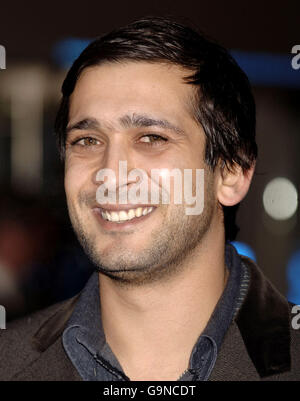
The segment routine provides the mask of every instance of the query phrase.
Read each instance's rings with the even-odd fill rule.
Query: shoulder
[[[271,381],[300,381],[300,306],[288,302],[289,306],[290,332],[289,345],[290,343],[290,365],[288,369],[280,374],[276,374],[269,377],[264,378],[264,380]],[[280,353],[280,348],[276,351]]]
[[[40,343],[40,339],[43,334],[43,325],[52,320],[56,320],[58,316],[64,315],[66,320],[70,313],[63,313],[70,309],[70,305],[72,305],[77,296],[62,302],[58,303],[47,308],[11,322],[8,324],[6,329],[0,331],[0,381],[8,380],[28,366],[39,357],[43,350]],[[61,334],[56,331],[56,335]]]
[[[270,282],[259,268],[250,259],[242,258],[242,262],[246,265],[250,278],[248,288],[241,306],[224,339],[211,380],[248,380],[279,381],[300,380],[300,306],[289,303]]]
[[[248,259],[242,257],[243,263],[247,264],[250,274],[250,281],[249,288],[236,320],[238,326],[249,354],[260,376],[264,380],[300,380],[300,308],[288,302],[286,298],[281,294],[277,290],[254,263]]]

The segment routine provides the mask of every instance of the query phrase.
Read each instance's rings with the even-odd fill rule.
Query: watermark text
[[[6,329],[6,311],[4,306],[0,305],[0,329]]]
[[[295,70],[299,70],[300,68],[300,45],[294,45],[292,48],[291,53],[296,55],[292,58],[291,64],[293,69]]]
[[[292,324],[292,328],[296,330],[300,329],[300,305],[294,305],[291,312],[296,315],[292,318],[291,326]]]
[[[185,204],[185,215],[199,215],[203,212],[204,206],[204,170],[202,169],[185,169],[181,170],[177,168],[171,170],[167,169],[151,169],[149,175],[145,170],[136,168],[127,173],[127,161],[119,161],[118,181],[114,170],[107,168],[99,170],[96,176],[96,181],[101,183],[96,192],[96,199],[100,206],[107,204],[113,205],[117,204],[148,204],[152,205],[159,204]]]
[[[6,50],[4,46],[0,45],[0,70],[6,69]]]

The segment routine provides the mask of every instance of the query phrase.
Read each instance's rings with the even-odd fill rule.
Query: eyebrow
[[[165,129],[170,130],[178,134],[185,134],[183,130],[177,126],[165,119],[159,119],[153,118],[149,116],[141,114],[135,114],[135,113],[131,115],[126,115],[120,118],[119,120],[121,124],[124,128],[131,128],[131,127],[135,128],[152,127],[152,126],[159,127]]]
[[[83,130],[94,129],[98,130],[100,129],[100,125],[98,121],[96,119],[92,118],[86,118],[84,119],[79,121],[71,125],[67,126],[66,130],[66,134],[73,130]]]
[[[182,129],[165,119],[158,119],[142,114],[138,114],[134,113],[131,115],[127,114],[118,119],[120,126],[128,129],[129,128],[157,127],[158,127],[172,131],[177,134],[181,135],[185,135],[185,133]],[[85,118],[71,125],[66,128],[66,134],[73,130],[87,130],[91,129],[96,130],[100,130],[104,127],[97,119],[93,118]],[[112,128],[111,125],[103,124],[107,127]]]

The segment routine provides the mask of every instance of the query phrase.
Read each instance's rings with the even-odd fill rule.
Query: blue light
[[[245,73],[246,73],[252,85],[261,86],[282,87],[289,88],[300,88],[300,71],[292,68],[291,62],[294,55],[290,54],[286,55],[282,54],[247,52],[234,50],[230,53]]]
[[[291,64],[294,54],[278,54],[251,52],[232,50],[230,53],[247,75],[252,85],[263,86],[280,87],[293,88],[300,88],[300,70],[294,70]],[[69,68],[84,49],[92,40],[87,38],[67,38],[55,44],[52,54],[54,60],[60,67]]]
[[[298,305],[300,305],[300,250],[294,252],[289,260],[287,267],[287,272],[288,290],[287,297],[289,301],[294,303]]]
[[[54,60],[60,67],[65,68],[70,68],[72,64],[75,60],[81,53],[89,44],[93,40],[89,39],[71,38],[67,38],[62,40],[55,44],[53,49],[52,54]]]
[[[242,242],[236,241],[232,241],[231,243],[236,249],[239,254],[250,258],[251,259],[256,262],[256,256],[254,250],[247,244]]]

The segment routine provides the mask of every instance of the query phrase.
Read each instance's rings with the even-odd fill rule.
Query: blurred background
[[[143,2],[137,1],[95,2],[87,1],[81,3],[54,1],[40,2],[27,1],[20,3],[6,2],[0,6],[0,71],[0,303],[6,307],[8,320],[72,296],[82,288],[92,271],[92,267],[77,242],[68,219],[63,186],[63,167],[59,160],[53,129],[54,121],[60,97],[60,88],[68,67],[85,46],[94,38],[144,15],[172,15],[199,28],[228,48],[249,77],[252,84],[257,106],[257,138],[259,153],[256,173],[249,193],[238,213],[239,233],[235,245],[240,253],[248,255],[255,260],[274,285],[293,302],[300,304],[300,231],[298,197],[300,186],[300,58],[296,58],[300,51],[300,1],[266,2],[254,0],[250,2],[232,1],[159,1]]]

